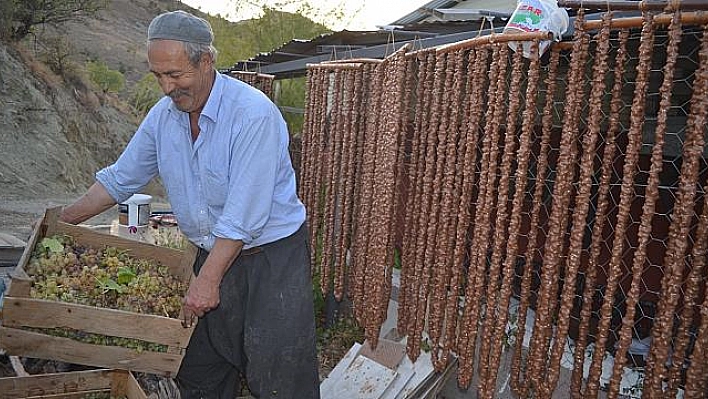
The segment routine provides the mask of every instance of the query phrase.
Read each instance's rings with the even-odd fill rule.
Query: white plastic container
[[[558,6],[557,1],[549,0],[519,0],[516,8],[509,21],[504,29],[504,33],[516,33],[545,31],[553,34],[554,40],[559,41],[564,33],[568,30],[569,24],[569,16],[565,9]],[[531,42],[522,42],[523,53],[524,57],[531,58]],[[548,40],[539,42],[539,56],[543,55],[552,41]],[[507,45],[516,52],[518,45],[516,41],[510,41]]]
[[[150,205],[152,198],[152,196],[144,194],[135,194],[127,200],[119,204],[119,224],[128,227],[129,230],[134,230],[140,227],[148,226],[151,213]]]

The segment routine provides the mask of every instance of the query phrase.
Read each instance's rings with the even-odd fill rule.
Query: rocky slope
[[[64,204],[74,199],[92,183],[95,171],[114,161],[135,130],[139,121],[118,97],[97,92],[83,81],[56,74],[41,62],[44,40],[55,38],[68,41],[73,49],[72,61],[81,66],[87,59],[105,61],[110,68],[124,71],[128,85],[141,78],[147,69],[145,50],[146,30],[151,19],[160,12],[177,8],[190,9],[177,1],[161,0],[112,0],[107,8],[94,18],[65,24],[60,27],[42,27],[31,40],[13,45],[0,43],[0,229],[24,240],[29,233],[31,222],[49,206]],[[162,196],[159,184],[153,184],[147,190],[150,194]]]

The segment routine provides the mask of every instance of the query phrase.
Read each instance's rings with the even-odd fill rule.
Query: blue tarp
[[[5,288],[6,287],[5,284],[4,279],[0,277],[0,311],[2,308],[3,300]]]

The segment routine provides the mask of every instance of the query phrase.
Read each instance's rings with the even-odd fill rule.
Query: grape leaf
[[[108,278],[99,279],[97,278],[98,283],[100,288],[102,289],[104,294],[110,291],[114,291],[120,294],[125,291],[125,287],[120,285],[112,279]]]
[[[58,239],[54,238],[50,238],[44,237],[46,238],[43,238],[40,244],[41,244],[43,248],[47,249],[51,252],[54,253],[63,253],[64,251],[64,247],[63,245]]]
[[[118,269],[117,276],[117,283],[119,284],[126,285],[132,281],[136,278],[136,274],[135,273],[131,268],[127,267],[121,267]]]

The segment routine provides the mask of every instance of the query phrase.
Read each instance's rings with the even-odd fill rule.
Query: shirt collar
[[[225,82],[224,81],[224,76],[216,70],[215,72],[215,79],[210,94],[204,107],[202,110],[201,115],[205,116],[211,120],[212,122],[216,122],[218,115],[220,107],[222,94],[224,89]]]
[[[215,80],[206,103],[201,112],[202,115],[208,118],[213,122],[216,122],[220,107],[222,94],[224,89],[225,81],[225,77],[219,72],[215,70]],[[177,109],[173,101],[170,100],[169,107],[170,114],[179,120],[182,116],[187,114]]]

